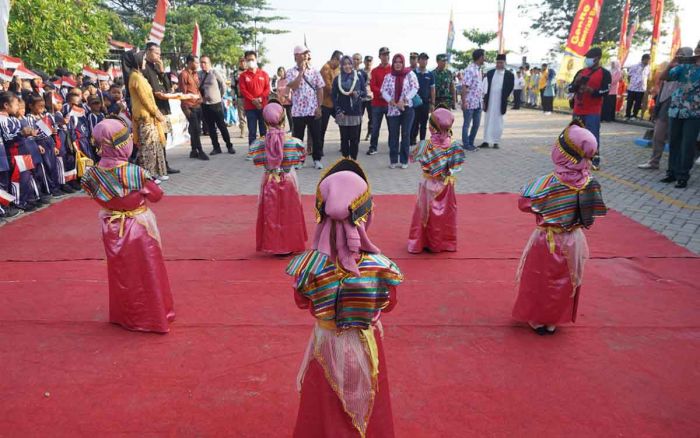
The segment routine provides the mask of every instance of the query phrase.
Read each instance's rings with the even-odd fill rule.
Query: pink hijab
[[[351,203],[366,191],[368,187],[367,183],[357,173],[350,171],[339,171],[324,178],[319,185],[319,190],[325,202],[324,207],[325,216],[317,227],[312,248],[330,257],[348,271],[360,276],[357,260],[361,251],[373,253],[380,253],[379,249],[372,243],[367,235],[366,229],[371,221],[361,222],[357,227],[349,221]]]
[[[590,160],[595,154],[597,150],[597,142],[594,135],[586,129],[578,125],[574,122],[563,131],[553,147],[551,155],[552,160],[555,166],[555,174],[562,183],[578,188],[582,188],[587,183],[590,176],[590,168],[591,164]]]
[[[265,138],[266,168],[273,169],[280,167],[283,159],[283,154],[285,139],[285,130],[283,125],[284,115],[284,108],[280,105],[276,103],[269,103],[263,110],[263,117],[268,126]]]
[[[451,144],[451,139],[452,133],[451,128],[454,121],[454,115],[448,110],[443,108],[439,108],[432,113],[429,124],[429,128],[431,133],[431,143],[436,146],[445,149],[449,148]]]
[[[101,158],[98,164],[98,168],[110,169],[126,163],[131,155],[133,147],[133,140],[128,127],[121,121],[113,119],[105,119],[94,127],[92,135],[94,139],[96,146],[101,149]]]

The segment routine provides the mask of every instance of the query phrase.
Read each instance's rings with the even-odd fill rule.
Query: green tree
[[[163,51],[174,51],[182,54],[189,53],[191,49],[191,39],[195,19],[199,24],[203,41],[202,52],[211,55],[214,62],[234,64],[238,55],[242,50],[242,46],[255,47],[264,54],[262,39],[265,35],[282,33],[287,31],[274,28],[272,24],[285,18],[268,14],[271,10],[266,0],[170,0],[171,7],[168,12]],[[117,13],[129,33],[123,39],[135,45],[142,45],[149,32],[157,0],[100,0],[103,6]]]
[[[98,7],[98,0],[13,0],[8,29],[10,44],[10,53],[14,56],[21,57],[29,67],[52,73],[58,67],[65,67],[76,72],[92,60],[102,60],[108,52],[108,38],[110,33],[108,12]]]
[[[471,28],[473,29],[464,30],[462,35],[477,46],[475,47],[464,51],[452,50],[452,54],[453,56],[451,62],[452,67],[460,70],[466,68],[472,60],[472,55],[473,51],[484,46],[494,40],[497,36],[497,32],[481,31],[476,28]],[[494,62],[497,54],[497,50],[485,50],[485,62]]]
[[[531,28],[538,33],[553,36],[562,42],[566,42],[580,0],[531,0],[519,6],[520,11],[533,17]],[[597,29],[591,44],[596,44],[609,41],[615,42],[619,41],[621,29],[621,18],[626,0],[604,0]],[[632,0],[630,10],[630,26],[637,16],[642,22],[651,20],[651,8],[649,0]],[[650,30],[640,27],[633,39],[632,44],[636,46],[647,43],[651,34]],[[665,0],[664,11],[664,22],[669,23],[670,17],[677,11],[677,7],[673,0]]]

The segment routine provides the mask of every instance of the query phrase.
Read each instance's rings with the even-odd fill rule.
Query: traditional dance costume
[[[437,109],[432,114],[429,121],[431,138],[420,142],[412,152],[412,159],[420,163],[423,173],[423,180],[419,183],[418,196],[409,233],[408,252],[419,253],[426,249],[431,252],[457,251],[457,204],[455,190],[455,173],[459,172],[465,159],[465,154],[460,142],[451,142],[451,127],[455,117],[447,109]]]
[[[173,302],[161,247],[160,237],[154,213],[146,206],[146,200],[157,203],[164,193],[150,178],[149,174],[142,168],[127,162],[133,147],[131,135],[125,124],[119,120],[107,119],[96,126],[93,135],[96,145],[101,148],[102,156],[98,166],[87,168],[81,182],[84,189],[103,209],[99,214],[107,259],[110,299],[109,311],[110,321],[131,330],[165,333],[169,332],[169,322],[174,319]]]
[[[266,135],[255,141],[249,149],[249,154],[255,165],[266,168],[262,179],[259,199],[256,232],[256,250],[279,255],[304,251],[307,235],[302,206],[294,167],[301,164],[305,158],[305,145],[296,138],[285,138],[284,119],[285,115],[283,107],[276,103],[270,103],[263,109],[263,116],[268,126]]]
[[[287,273],[295,277],[295,301],[300,308],[308,308],[316,320],[298,376],[297,383],[301,396],[294,437],[394,437],[386,363],[382,346],[382,328],[379,319],[381,313],[390,311],[396,303],[396,287],[404,280],[398,267],[369,240],[366,229],[371,220],[372,200],[365,174],[354,160],[345,159],[335,164],[322,178],[317,189],[316,210],[319,223],[315,235],[313,249],[294,258],[287,267]]]
[[[597,143],[593,134],[581,126],[581,122],[575,121],[562,132],[553,148],[551,156],[556,168],[554,172],[539,178],[522,189],[519,207],[522,211],[534,213],[536,217],[537,227],[530,237],[522,256],[517,276],[520,282],[518,295],[512,314],[514,319],[528,323],[540,334],[553,333],[556,323],[575,322],[583,275],[584,265],[588,255],[588,246],[582,228],[589,228],[597,217],[605,216],[607,209],[602,198],[600,185],[590,174],[591,159],[597,151]]]

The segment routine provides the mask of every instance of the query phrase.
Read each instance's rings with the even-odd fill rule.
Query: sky
[[[483,31],[496,31],[498,2],[494,0],[355,0],[351,2],[338,0],[269,0],[269,4],[276,10],[271,12],[289,18],[279,22],[279,27],[290,31],[285,34],[264,36],[264,43],[268,50],[266,57],[270,63],[265,69],[272,73],[278,66],[289,67],[293,65],[293,46],[303,44],[305,34],[308,45],[312,52],[313,64],[320,68],[336,48],[347,54],[359,53],[372,55],[378,63],[378,48],[386,45],[392,53],[426,52],[431,56],[429,67],[435,65],[435,55],[445,52],[450,9],[453,8],[456,35],[453,48],[463,50],[472,46],[462,35],[462,30],[476,27]],[[559,61],[548,57],[549,50],[558,43],[556,39],[534,33],[529,27],[531,21],[529,17],[521,15],[518,6],[528,0],[506,0],[505,27],[504,36],[506,49],[511,52],[509,63],[520,62],[520,46],[527,45],[528,62]],[[691,22],[691,17],[700,17],[700,0],[675,0],[681,10],[682,44],[694,47],[700,39],[700,27]],[[673,22],[663,23],[669,34],[668,38],[663,39],[657,56],[665,60],[669,51]],[[641,57],[641,50],[631,52],[630,59]],[[497,50],[497,41],[484,48]]]

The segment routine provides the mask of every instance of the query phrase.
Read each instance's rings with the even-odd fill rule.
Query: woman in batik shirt
[[[133,146],[131,132],[122,120],[107,119],[97,124],[92,134],[96,145],[103,152],[97,167],[88,167],[81,181],[82,187],[102,208],[99,215],[107,260],[109,287],[109,321],[131,330],[165,333],[169,332],[169,324],[174,318],[173,301],[162,252],[160,237],[154,213],[147,207],[147,201],[158,202],[164,194],[145,169],[128,162]]]
[[[419,253],[426,249],[431,252],[457,251],[457,204],[455,190],[455,174],[460,171],[465,158],[465,154],[460,142],[453,142],[451,128],[455,118],[450,111],[445,109],[436,109],[429,118],[430,139],[421,141],[412,152],[412,159],[420,163],[424,178],[419,184],[418,196],[409,233],[408,252]]]
[[[535,214],[537,226],[524,250],[518,272],[519,292],[512,314],[516,320],[527,323],[539,334],[553,334],[558,324],[571,321],[575,323],[583,276],[584,264],[588,256],[588,246],[582,228],[591,228],[596,217],[603,216],[608,212],[602,198],[600,184],[590,175],[591,161],[597,150],[597,143],[594,135],[585,129],[580,121],[575,120],[563,132],[553,146],[551,155],[555,168],[554,172],[539,178],[523,187],[518,207],[523,211]]]
[[[287,273],[295,277],[294,292],[296,303],[301,308],[308,308],[316,321],[297,380],[301,397],[294,437],[394,437],[386,364],[381,341],[383,333],[379,318],[381,313],[390,311],[396,303],[395,292],[403,277],[397,266],[370,241],[367,230],[372,214],[372,198],[366,176],[356,161],[343,159],[330,168],[318,185],[316,199],[317,227],[312,250],[295,257],[288,266]]]

